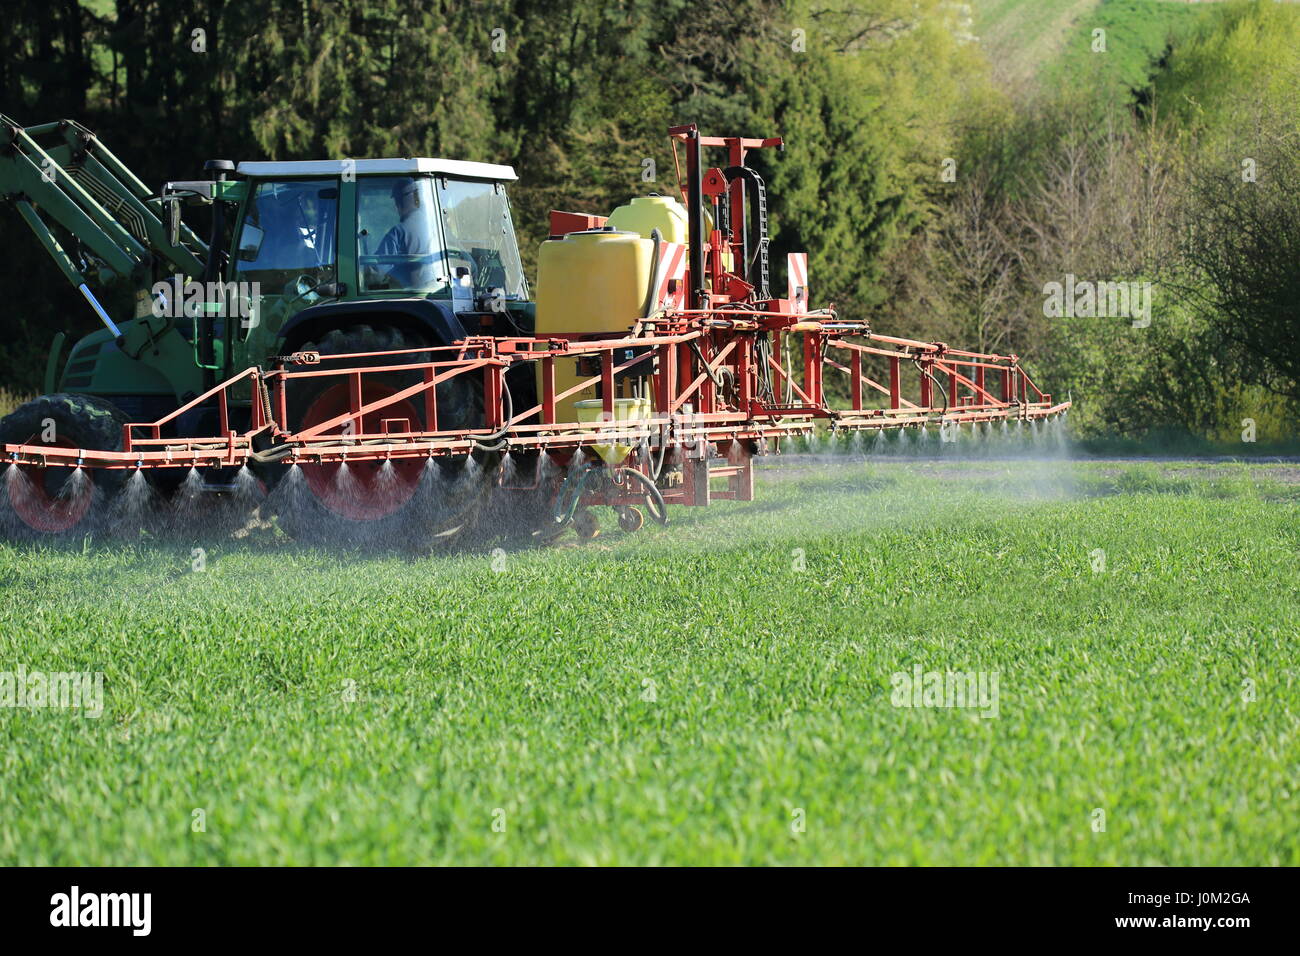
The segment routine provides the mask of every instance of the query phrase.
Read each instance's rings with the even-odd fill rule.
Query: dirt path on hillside
[[[1025,42],[1017,31],[1002,29],[990,37],[985,48],[992,66],[994,76],[1000,85],[1014,87],[1032,80],[1039,70],[1063,48],[1075,24],[1088,13],[1099,5],[1100,0],[1077,0],[1059,11],[1029,42]],[[1036,1],[1028,6],[1036,6]]]

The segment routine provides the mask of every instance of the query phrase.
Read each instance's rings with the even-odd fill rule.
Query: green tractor
[[[208,161],[204,180],[171,182],[155,195],[82,125],[66,120],[27,129],[0,115],[0,198],[10,201],[106,328],[76,341],[60,367],[65,335],[55,335],[46,369],[45,394],[0,420],[0,443],[119,450],[125,422],[155,422],[246,367],[270,365],[288,354],[403,353],[358,365],[428,361],[428,354],[409,350],[451,345],[470,336],[530,335],[535,318],[514,232],[505,186],[517,178],[509,166],[426,158],[273,162]],[[463,508],[416,493],[421,465],[402,465],[397,475],[365,471],[341,484],[329,468],[303,466],[300,487],[280,510],[281,525],[296,536],[338,539],[393,532],[409,538],[463,525]],[[124,471],[97,471],[93,480],[59,469],[12,466],[0,502],[10,508],[10,534],[66,536],[92,531],[103,518],[105,494],[128,479]],[[347,405],[346,385],[300,382],[289,398],[289,421],[299,428],[326,421]],[[473,428],[483,420],[483,391],[462,376],[438,385],[439,428]],[[174,422],[176,436],[217,435],[217,408],[200,405]],[[409,371],[367,381],[366,402],[411,384]],[[175,494],[182,480],[173,469],[154,469],[148,479],[162,496]],[[237,481],[227,470],[212,468],[201,476],[204,490],[223,494]],[[230,411],[229,428],[245,429],[254,396],[248,389]],[[182,219],[182,206],[207,208],[207,241]],[[507,385],[519,402],[534,395],[533,377],[525,370]],[[286,471],[269,464],[255,476],[267,488],[282,482]],[[422,409],[410,404],[388,412],[424,426]],[[465,459],[438,463],[442,470],[485,471]],[[456,489],[464,475],[446,476],[438,487]]]

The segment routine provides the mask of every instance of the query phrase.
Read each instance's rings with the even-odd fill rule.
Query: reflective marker
[[[103,308],[84,282],[78,288],[90,304],[106,327],[112,332],[115,337],[121,337],[122,333]]]

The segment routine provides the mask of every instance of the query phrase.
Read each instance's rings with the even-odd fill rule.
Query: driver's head
[[[419,207],[419,185],[417,180],[410,179],[408,180],[399,180],[393,187],[392,194],[399,216],[404,217]]]

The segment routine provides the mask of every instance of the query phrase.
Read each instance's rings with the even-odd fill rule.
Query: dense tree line
[[[204,160],[433,155],[512,163],[522,178],[514,193],[517,229],[530,272],[550,207],[605,212],[634,194],[675,191],[676,173],[664,130],[674,123],[695,122],[707,131],[785,136],[787,151],[757,159],[773,197],[774,263],[796,248],[809,250],[814,297],[890,331],[1023,354],[1056,391],[1090,392],[1089,428],[1135,432],[1156,423],[1213,432],[1222,408],[1186,409],[1209,375],[1212,406],[1245,380],[1279,393],[1294,387],[1293,370],[1212,329],[1226,308],[1212,271],[1199,270],[1179,230],[1208,157],[1232,151],[1228,104],[1208,95],[1252,88],[1243,61],[1272,76],[1295,64],[1296,12],[1235,7],[1179,34],[1143,15],[1116,68],[1080,81],[1081,69],[1105,70],[1107,60],[1077,58],[1046,88],[1019,90],[1001,86],[960,5],[938,0],[468,0],[10,0],[0,41],[0,111],[28,125],[66,116],[84,121],[149,184],[198,175]],[[10,208],[0,203],[7,305],[0,312],[0,382],[19,391],[37,391],[51,334],[92,328],[94,321]],[[1113,324],[1052,321],[1042,314],[1043,283],[1065,272],[1107,278],[1168,275],[1173,288],[1195,288],[1199,296],[1165,300],[1165,317],[1141,340]],[[1129,0],[1101,8],[1107,28],[1119,38],[1140,4]],[[1258,215],[1288,216],[1284,189]],[[1208,343],[1223,354],[1222,368],[1195,360]],[[1278,105],[1265,122],[1286,125],[1289,107]],[[1283,82],[1255,99],[1282,103]],[[1294,315],[1281,306],[1266,318],[1273,325]]]
[[[1140,0],[1113,0],[1080,23],[1047,81],[1022,90],[999,90],[961,124],[959,174],[942,195],[934,216],[884,256],[890,286],[880,323],[922,325],[934,337],[1020,353],[1051,391],[1075,398],[1074,425],[1083,434],[1194,436],[1239,443],[1244,421],[1260,442],[1296,437],[1300,328],[1300,271],[1296,227],[1300,220],[1300,168],[1295,161],[1300,109],[1300,9],[1271,3],[1241,2],[1192,9]],[[1090,281],[1151,283],[1151,316],[1045,314],[1045,289],[1071,276]],[[1098,24],[1104,26],[1110,47],[1096,48]]]

